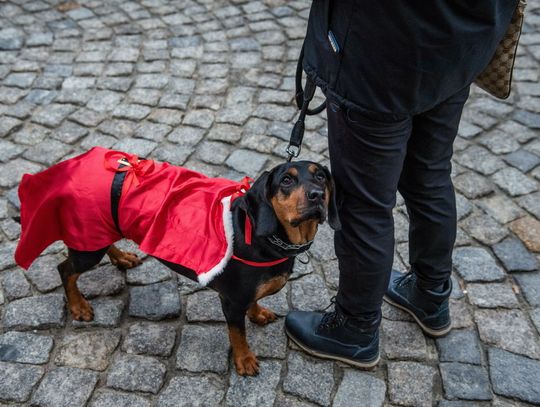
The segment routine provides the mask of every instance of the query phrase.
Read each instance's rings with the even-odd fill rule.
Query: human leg
[[[361,367],[371,367],[378,362],[378,331],[382,299],[387,287],[393,259],[394,237],[392,210],[395,205],[397,186],[412,122],[407,117],[397,121],[382,121],[372,117],[358,116],[350,112],[332,108],[334,104],[330,102],[328,112],[329,141],[332,170],[338,195],[339,214],[342,228],[335,236],[336,253],[339,261],[340,279],[335,311],[326,314],[311,312],[291,312],[286,319],[287,333],[301,348],[317,356],[345,361]]]
[[[412,268],[408,274],[402,275],[394,271],[385,297],[386,301],[408,312],[413,316],[425,333],[436,337],[445,335],[451,328],[448,299],[452,288],[450,277],[452,266],[452,251],[455,240],[457,223],[454,189],[451,180],[451,159],[453,150],[452,146],[456,136],[463,106],[468,96],[469,89],[465,88],[446,101],[430,110],[414,117],[412,134],[408,144],[406,157],[398,188],[405,201],[410,221],[409,238],[409,261]]]

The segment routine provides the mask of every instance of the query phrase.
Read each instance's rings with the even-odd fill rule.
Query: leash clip
[[[286,153],[288,154],[287,162],[291,162],[292,159],[298,157],[301,151],[301,146],[296,146],[289,143],[289,144],[286,149]]]
[[[300,253],[305,255],[305,260],[302,260],[298,254],[296,257],[300,263],[306,265],[310,262],[310,258],[309,251],[307,251],[303,253]]]

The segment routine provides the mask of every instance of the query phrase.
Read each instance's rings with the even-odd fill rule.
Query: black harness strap
[[[119,203],[122,191],[123,184],[126,176],[127,172],[116,172],[112,182],[111,191],[111,214],[116,227],[119,233],[123,236],[122,232],[119,225]],[[119,168],[126,166],[120,163]]]

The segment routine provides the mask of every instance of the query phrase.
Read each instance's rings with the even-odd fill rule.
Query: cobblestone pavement
[[[142,266],[124,273],[105,263],[80,278],[81,291],[91,298],[96,313],[93,323],[71,322],[55,266],[65,255],[62,245],[52,245],[27,273],[16,267],[12,255],[19,233],[16,187],[23,172],[33,172],[99,144],[192,168],[208,174],[239,179],[246,174],[253,176],[281,161],[295,110],[292,104],[295,64],[306,25],[309,2],[277,0],[94,0],[60,4],[55,0],[0,0],[0,405],[79,406],[147,406],[216,405],[239,406],[375,406],[384,405],[445,406],[516,406],[540,404],[540,136],[540,83],[540,0],[530,0],[516,68],[514,91],[510,99],[501,103],[475,88],[467,105],[455,146],[454,177],[458,200],[460,225],[455,254],[455,268],[451,310],[455,329],[444,340],[427,339],[407,315],[385,305],[382,331],[384,359],[377,369],[369,373],[305,356],[286,342],[282,319],[264,328],[248,325],[250,343],[261,359],[261,374],[254,378],[238,378],[231,364],[224,320],[215,294],[172,274],[148,257]],[[323,227],[312,251],[313,262],[298,269],[284,290],[264,302],[283,316],[291,309],[317,310],[326,307],[337,286],[338,276],[330,229]],[[308,118],[303,158],[328,162],[326,123],[324,116]],[[407,215],[401,199],[395,211],[397,250],[394,264],[404,271],[407,264]]]

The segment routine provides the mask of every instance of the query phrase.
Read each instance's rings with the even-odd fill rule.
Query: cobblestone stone
[[[540,362],[499,349],[495,348],[489,348],[489,354],[490,375],[493,386],[494,393],[505,396],[515,398],[535,404],[540,403],[540,390],[536,384],[535,380],[540,374]]]
[[[223,384],[220,380],[204,376],[198,377],[180,375],[172,378],[168,386],[161,392],[157,402],[157,407],[185,407],[211,405],[216,403],[223,399],[225,392]]]
[[[107,386],[118,389],[129,391],[134,391],[147,392],[156,394],[162,386],[166,370],[166,366],[154,358],[144,356],[126,355],[119,355],[113,363],[108,372],[107,379]]]
[[[20,270],[11,270],[3,273],[1,282],[6,298],[11,301],[19,298],[28,297],[31,293],[31,288],[22,271]]]
[[[90,403],[90,407],[108,407],[112,406],[117,407],[150,407],[151,405],[150,401],[142,397],[133,394],[129,394],[108,390],[103,390],[95,393]]]
[[[538,267],[538,263],[536,259],[524,246],[518,239],[512,238],[508,238],[493,246],[493,249],[496,255],[501,261],[506,269],[509,271],[535,271]]]
[[[152,151],[154,150],[157,145],[158,144],[150,140],[135,138],[124,138],[113,145],[113,149],[128,152],[136,155],[143,158],[149,156]]]
[[[483,208],[486,212],[499,222],[503,223],[507,223],[519,217],[524,215],[523,210],[518,206],[510,199],[503,195],[495,195],[484,198],[479,202],[479,206]]]
[[[180,315],[181,309],[180,298],[174,281],[167,281],[144,286],[130,288],[130,299],[128,311],[130,316],[143,318],[153,320],[159,320],[176,317]]]
[[[234,370],[231,374],[229,388],[226,398],[226,402],[227,406],[235,407],[264,406],[270,407],[274,405],[275,393],[276,388],[280,379],[281,363],[277,361],[269,361],[260,361],[260,372],[258,376],[244,378],[239,376]]]
[[[421,330],[417,324],[407,322],[382,320],[382,340],[384,353],[388,359],[408,360],[406,359],[424,360],[427,358],[427,352],[425,340]]]
[[[206,290],[204,291],[199,291],[192,294],[187,298],[186,313],[187,320],[191,322],[200,321],[216,321],[225,322],[225,317],[223,314],[219,297],[217,293],[213,291]]]
[[[22,332],[10,331],[0,336],[0,360],[6,362],[14,362],[30,364],[45,364],[49,359],[49,355],[53,347],[53,339],[48,336]]]
[[[476,305],[483,308],[495,308],[499,307],[508,308],[515,308],[519,306],[519,303],[510,285],[506,283],[494,283],[492,284],[468,284],[467,287],[468,296],[472,304]]]
[[[34,113],[32,117],[33,122],[50,128],[59,126],[64,119],[69,115],[74,112],[76,108],[74,106],[65,104],[52,104],[42,108]]]
[[[183,329],[176,357],[176,368],[195,372],[209,371],[221,374],[227,373],[228,368],[228,358],[229,342],[225,326],[207,326],[185,325]]]
[[[125,306],[125,301],[120,298],[100,297],[89,301],[94,311],[94,319],[88,322],[82,321],[77,321],[73,320],[72,323],[75,328],[96,327],[115,327],[119,325],[122,313]]]
[[[33,395],[31,401],[32,405],[43,406],[73,407],[78,406],[84,406],[86,403],[98,381],[98,374],[91,371],[68,367],[60,367],[48,372],[40,383],[38,388]]]
[[[9,161],[9,160],[14,158],[21,154],[24,150],[24,148],[5,140],[0,140],[0,161],[5,162]]]
[[[473,145],[456,155],[456,161],[463,166],[485,175],[489,175],[505,167],[504,162],[499,158],[491,153],[486,149],[480,146]]]
[[[504,271],[498,266],[493,258],[486,249],[478,247],[464,247],[455,249],[453,261],[457,271],[464,280],[468,282],[475,281],[501,281],[505,276]]]
[[[515,233],[526,246],[530,250],[536,252],[540,252],[540,221],[530,216],[526,216],[512,222],[510,225],[510,229]]]
[[[467,328],[473,326],[472,316],[466,304],[463,300],[453,300],[451,299],[449,304],[450,306],[450,316],[452,323],[452,327],[457,329],[462,328]]]
[[[361,400],[366,406],[379,407],[383,406],[385,398],[386,386],[384,381],[369,374],[355,370],[349,369],[345,369],[343,379],[338,389],[333,402],[333,407],[348,407],[353,400]]]
[[[241,173],[251,175],[258,174],[263,168],[267,161],[267,157],[259,153],[247,150],[234,150],[225,163],[232,168],[237,171]]]
[[[480,365],[482,361],[481,356],[482,351],[476,331],[470,329],[462,330],[458,330],[454,329],[445,337],[436,340],[439,353],[439,358],[441,362],[460,362]]]
[[[322,278],[319,275],[311,274],[294,281],[291,284],[291,301],[293,308],[306,311],[321,310],[327,307],[330,302],[330,296]]]
[[[122,345],[122,350],[131,354],[145,354],[153,356],[169,356],[175,343],[176,333],[174,327],[169,325],[161,325],[154,323],[144,323],[136,323],[130,326],[128,332]]]
[[[454,178],[453,182],[458,191],[462,193],[465,196],[470,199],[475,199],[486,195],[493,191],[493,186],[491,182],[487,179],[473,172],[466,172]]]
[[[492,397],[488,375],[487,371],[482,367],[459,363],[442,363],[440,366],[445,395],[448,399],[484,400],[491,400]]]
[[[260,327],[254,324],[250,323],[247,329],[247,339],[253,352],[259,357],[263,357],[284,359],[286,356],[287,344],[287,340],[284,334],[284,319],[278,319],[278,320],[264,327]]]
[[[492,176],[494,182],[502,189],[512,196],[517,196],[527,194],[538,190],[538,183],[531,179],[515,168],[506,168],[499,171]]]
[[[126,270],[126,280],[128,284],[137,285],[144,285],[156,283],[171,279],[171,270],[155,259],[147,259],[140,266]]]
[[[44,368],[42,367],[0,362],[0,400],[7,401],[24,402],[29,398],[33,388],[41,378],[44,372]]]
[[[55,140],[45,140],[27,149],[23,156],[27,159],[31,161],[42,163],[47,165],[51,165],[67,154],[73,150],[70,146]]]
[[[331,393],[334,386],[333,368],[331,363],[312,360],[297,352],[289,353],[287,361],[288,373],[283,383],[283,388],[285,392],[304,398],[324,406],[329,406],[331,403]]]
[[[518,310],[480,310],[475,312],[475,320],[478,326],[480,337],[483,342],[494,345],[503,349],[516,353],[539,359],[540,357],[540,344],[528,322],[523,312]]]
[[[43,167],[39,165],[20,158],[18,158],[5,164],[0,164],[0,187],[9,188],[14,186],[21,181],[22,175],[27,173],[31,174],[39,172]]]
[[[56,267],[61,261],[57,256],[50,255],[46,256],[43,256],[37,259],[26,272],[26,275],[33,285],[41,292],[45,293],[53,290],[62,285],[61,279]]]
[[[481,242],[487,245],[492,245],[503,239],[508,233],[506,229],[493,219],[488,216],[480,214],[473,214],[462,221],[461,225],[464,230],[470,235]]]
[[[436,370],[432,367],[415,362],[394,362],[388,364],[388,384],[389,398],[392,403],[404,405],[425,406],[427,407],[432,406],[432,390],[436,374]]]
[[[3,322],[4,327],[8,329],[24,330],[35,329],[60,328],[64,326],[65,312],[63,295],[58,294],[49,294],[47,295],[24,298],[9,302],[5,307]]]
[[[540,218],[540,191],[535,193],[531,194],[520,197],[518,200],[519,205],[538,218]]]
[[[527,301],[530,305],[535,306],[540,306],[540,273],[536,272],[529,274],[516,274],[515,277],[519,284]]]
[[[109,359],[112,353],[117,346],[120,340],[120,333],[113,331],[104,331],[100,332],[89,332],[66,335],[58,346],[55,361],[56,366],[69,366],[84,369],[88,369],[102,371],[106,369],[109,363]]]
[[[82,294],[87,298],[93,298],[99,296],[104,296],[116,294],[122,291],[125,287],[125,279],[123,273],[114,266],[110,265],[106,265],[93,270],[88,271],[82,274],[78,279],[77,284]]]
[[[540,158],[536,155],[525,150],[519,150],[504,156],[504,160],[509,164],[524,173],[529,171],[535,167],[540,163]]]

